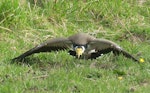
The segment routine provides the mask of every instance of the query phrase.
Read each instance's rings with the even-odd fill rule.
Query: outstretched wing
[[[30,55],[35,54],[33,53],[47,52],[56,51],[63,50],[67,49],[71,47],[72,42],[66,38],[54,38],[56,39],[49,40],[45,42],[40,44],[41,45],[36,46],[33,48],[24,53],[17,57],[11,60],[21,60]]]
[[[125,57],[133,59],[134,61],[138,61],[138,60],[126,51],[123,50],[120,46],[113,42],[105,39],[96,39],[92,41],[89,43],[89,45],[90,49],[89,47],[90,50],[94,49],[97,51],[93,53],[92,52],[90,58],[93,59],[94,59],[102,55],[102,54],[106,54],[112,51],[115,55],[123,54]]]

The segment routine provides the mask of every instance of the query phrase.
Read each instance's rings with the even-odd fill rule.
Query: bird
[[[43,52],[53,52],[59,51],[68,50],[68,55],[69,53],[72,57],[73,56],[78,59],[90,59],[92,60],[97,58],[103,55],[111,52],[115,55],[119,55],[122,54],[122,55],[135,61],[136,62],[140,61],[126,51],[124,49],[114,42],[110,40],[98,38],[95,37],[87,34],[88,33],[84,33],[80,32],[68,37],[69,38],[56,38],[50,39],[30,49],[17,57],[16,57],[11,60],[16,61],[18,60],[21,61],[27,57],[33,54]]]

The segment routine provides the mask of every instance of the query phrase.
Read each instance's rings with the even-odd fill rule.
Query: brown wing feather
[[[67,40],[69,39],[63,38],[57,38],[55,39],[49,40],[31,49],[17,57],[12,60],[21,60],[30,55],[35,54],[33,53],[47,52],[56,51],[60,50],[64,50],[70,48],[71,44],[72,44],[71,41]]]
[[[98,51],[107,49],[108,48],[116,48],[121,49],[120,46],[119,46],[115,43],[111,41],[104,39],[94,39],[96,40],[92,40],[89,44],[90,49],[89,47],[90,50],[94,49],[98,50]]]
[[[95,59],[103,54],[104,54],[108,53],[112,51],[115,55],[123,54],[125,57],[133,59],[134,61],[138,61],[138,60],[126,51],[123,50],[120,46],[113,42],[108,40],[102,39],[97,39],[95,40],[94,40],[89,43],[90,47],[90,49],[95,49],[97,52],[91,54],[90,59]]]

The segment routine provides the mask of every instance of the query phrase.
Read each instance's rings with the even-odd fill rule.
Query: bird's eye
[[[75,44],[73,44],[74,49],[76,47],[78,46]]]

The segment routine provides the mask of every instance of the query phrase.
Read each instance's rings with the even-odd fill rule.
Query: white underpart
[[[93,50],[91,50],[87,53],[89,54],[97,52],[96,51],[94,48]],[[101,56],[103,55],[102,53]]]
[[[103,55],[102,53],[101,56]]]
[[[89,54],[96,52],[94,48],[93,50],[88,51],[88,55]]]

